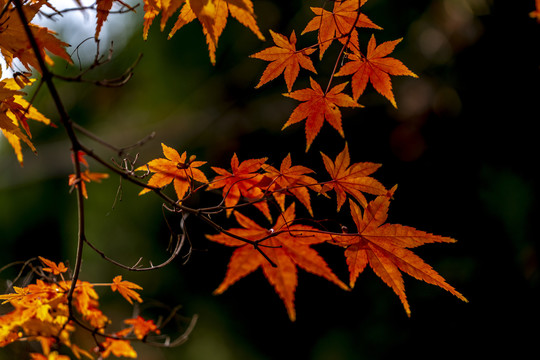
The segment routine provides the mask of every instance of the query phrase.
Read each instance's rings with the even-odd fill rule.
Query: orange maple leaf
[[[95,39],[98,39],[102,26],[106,22],[111,9],[114,2],[120,3],[124,7],[135,13],[135,9],[127,4],[121,0],[96,0],[96,26]]]
[[[152,160],[146,164],[136,169],[136,171],[148,170],[154,173],[148,181],[148,185],[158,188],[164,187],[172,182],[177,196],[179,200],[183,200],[187,192],[192,189],[194,180],[203,183],[209,182],[203,172],[197,168],[207,163],[204,161],[195,161],[196,156],[192,155],[188,161],[186,151],[181,155],[174,149],[162,143],[162,147],[165,158],[160,158]],[[138,194],[141,195],[151,191],[149,188],[145,188]]]
[[[271,47],[250,56],[250,57],[265,60],[271,62],[264,71],[259,82],[256,86],[257,89],[264,84],[274,79],[283,72],[287,87],[289,93],[290,92],[297,77],[301,67],[310,71],[317,73],[311,60],[307,55],[311,54],[316,50],[311,48],[297,51],[296,46],[297,38],[293,29],[290,39],[280,34],[269,30],[276,46]]]
[[[306,126],[305,130],[307,143],[306,148],[307,153],[314,139],[319,132],[325,120],[338,131],[343,138],[344,134],[342,127],[340,107],[362,107],[348,95],[341,93],[347,84],[346,82],[335,86],[329,91],[325,93],[316,81],[310,78],[311,89],[302,89],[283,95],[303,102],[295,108],[288,120],[282,128],[282,130],[291,125],[306,119]]]
[[[0,18],[0,50],[8,66],[12,65],[13,59],[18,58],[24,67],[29,70],[32,67],[41,72],[41,70],[19,17],[16,13],[14,5],[5,0],[0,0],[0,8],[4,9]],[[47,51],[62,58],[72,64],[71,58],[65,49],[69,45],[59,40],[51,30],[33,24],[29,24],[32,32],[38,45],[41,55],[49,65],[53,64],[52,60],[45,51]],[[28,20],[31,21],[43,5],[47,3],[45,0],[39,0],[24,5],[23,10]]]
[[[363,193],[368,193],[374,195],[383,195],[388,192],[381,183],[369,176],[382,165],[368,162],[357,163],[350,165],[350,158],[347,142],[344,149],[336,158],[335,163],[327,156],[321,152],[322,158],[327,171],[333,180],[323,185],[323,191],[333,190],[336,192],[337,204],[337,210],[338,212],[346,199],[347,193],[351,195],[365,208],[367,205],[367,201]]]
[[[345,44],[347,40],[347,35],[350,33],[349,47],[359,49],[357,27],[379,29],[383,29],[374,23],[363,13],[358,14],[359,10],[359,2],[362,7],[368,0],[346,0],[344,1],[336,0],[332,12],[326,10],[322,8],[310,7],[316,16],[308,23],[302,33],[302,35],[307,32],[318,31],[318,40],[321,60],[325,52],[332,43],[334,39],[338,39],[341,43]]]
[[[120,340],[111,338],[107,338],[104,342],[100,344],[100,348],[104,350],[101,351],[101,357],[106,358],[111,354],[117,357],[137,358],[137,353],[133,348],[128,340]]]
[[[228,246],[239,247],[233,253],[230,260],[225,278],[214,293],[221,294],[232,284],[261,267],[266,278],[273,287],[284,303],[291,321],[297,319],[294,304],[294,293],[297,286],[297,266],[313,274],[323,277],[339,286],[343,289],[348,290],[347,286],[333,273],[324,260],[310,245],[321,243],[329,240],[329,236],[319,232],[313,227],[292,223],[295,219],[295,205],[293,202],[285,212],[280,215],[272,229],[265,229],[247,217],[235,211],[235,218],[242,227],[228,230],[231,234],[253,241],[260,241],[259,247],[268,258],[267,259],[252,245],[225,234],[207,235],[208,239]],[[269,258],[276,266],[271,265]]]
[[[213,65],[216,61],[215,54],[218,41],[226,25],[229,14],[249,29],[261,40],[265,39],[259,29],[255,19],[253,4],[251,0],[185,0],[182,5],[179,16],[168,37],[171,38],[180,28],[196,19],[201,23],[209,50],[210,59]],[[150,24],[157,14],[165,1],[161,1],[160,5],[154,6],[145,6],[145,11],[148,11],[148,16],[145,14],[145,38]],[[165,16],[169,17],[172,9],[176,10],[179,5],[175,0]]]
[[[132,325],[133,332],[138,339],[143,339],[148,333],[153,332],[160,335],[160,331],[155,324],[153,320],[146,320],[140,316],[138,316],[135,318],[123,320],[125,324]]]
[[[153,21],[158,14],[161,13],[161,20],[160,25],[161,31],[163,31],[168,20],[178,9],[184,2],[184,0],[144,0],[144,11],[143,38],[145,40],[147,40],[148,32],[151,25]]]
[[[117,275],[113,280],[113,284],[111,284],[111,288],[113,291],[117,291],[129,302],[133,305],[132,298],[139,302],[143,302],[140,296],[135,290],[142,290],[142,287],[134,283],[127,281],[123,281],[121,275]]]
[[[223,194],[227,216],[230,216],[234,207],[238,202],[242,196],[251,201],[255,201],[253,203],[271,222],[272,218],[266,201],[259,201],[264,197],[264,193],[258,185],[264,176],[258,172],[268,158],[253,159],[245,160],[240,163],[235,153],[231,159],[231,172],[218,167],[211,167],[219,175],[209,184],[208,189],[212,189],[223,188]]]
[[[24,92],[20,91],[25,84],[31,84],[34,80],[23,76],[24,82],[17,78],[9,79],[4,79],[0,81],[0,130],[13,148],[17,158],[21,166],[23,165],[23,158],[21,141],[24,141],[31,149],[36,154],[36,149],[30,140],[31,136],[30,130],[27,122],[29,119],[40,122],[46,125],[54,126],[48,118],[43,115],[27,101],[23,98]],[[21,129],[20,125],[24,129],[24,133]]]
[[[467,301],[465,297],[451,286],[430,266],[407,248],[411,248],[430,243],[455,243],[455,239],[431,234],[416,229],[412,227],[395,224],[385,224],[391,196],[395,188],[386,196],[380,196],[369,203],[363,214],[357,204],[349,200],[351,213],[359,233],[336,236],[334,240],[337,244],[346,247],[345,254],[350,274],[350,287],[354,287],[357,277],[365,268],[369,264],[373,270],[399,297],[409,317],[411,312],[406,298],[403,280],[400,270],[415,278],[440,287],[450,292],[463,301]]]
[[[69,269],[63,264],[65,263],[61,262],[57,264],[54,262],[43,257],[39,256],[39,258],[47,267],[43,268],[43,271],[50,272],[51,272],[55,275],[58,275],[67,271]]]
[[[540,22],[540,0],[536,0],[535,3],[535,10],[530,12],[529,15],[531,18],[535,18],[539,24]]]
[[[306,167],[298,165],[292,166],[291,154],[288,154],[283,160],[279,170],[269,165],[264,165],[265,175],[268,179],[268,182],[273,195],[283,211],[285,211],[285,193],[289,193],[295,196],[307,209],[313,217],[313,213],[308,188],[312,188],[316,191],[320,189],[315,179],[305,174],[314,173],[314,171]]]
[[[340,76],[353,74],[351,86],[352,86],[354,99],[357,100],[364,91],[368,82],[369,81],[378,92],[389,100],[393,106],[397,108],[392,89],[390,75],[399,75],[417,77],[417,75],[412,72],[399,60],[386,56],[394,51],[395,46],[403,39],[385,42],[377,46],[375,37],[372,35],[368,44],[367,53],[365,57],[357,51],[349,55],[350,61],[343,65],[335,76]]]
[[[98,39],[99,37],[100,32],[103,25],[107,19],[110,11],[115,0],[97,0],[96,3],[96,26],[95,39]]]
[[[47,354],[47,356],[37,353],[30,353],[31,360],[70,360],[70,357],[65,355],[61,355],[56,351],[52,351]]]
[[[81,187],[82,193],[85,198],[88,198],[88,196],[85,182],[101,182],[101,180],[109,177],[108,173],[100,173],[90,172],[89,169],[85,169],[84,171],[80,173],[80,179],[74,174],[70,174],[68,180],[68,185],[78,187],[80,183]]]

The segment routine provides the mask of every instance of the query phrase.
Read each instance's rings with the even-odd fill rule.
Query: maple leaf
[[[182,6],[177,20],[169,34],[169,39],[182,27],[196,19],[201,23],[208,47],[211,63],[215,64],[216,59],[215,54],[217,47],[218,41],[226,25],[229,14],[250,30],[261,40],[265,39],[256,22],[252,0],[186,0],[181,2],[175,1],[155,0],[157,1],[145,0],[145,7],[144,38],[146,39],[149,26],[160,11],[163,11],[161,29],[163,30],[165,22],[178,7]]]
[[[529,15],[531,18],[535,18],[539,24],[540,22],[540,0],[536,0],[535,3],[535,10],[530,12]]]
[[[2,35],[0,38],[0,51],[6,61],[7,65],[11,67],[14,58],[19,59],[24,67],[29,70],[32,67],[41,72],[39,64],[28,39],[22,23],[19,17],[15,12],[15,7],[4,0],[0,0],[0,8],[6,9],[0,19],[0,31]],[[60,41],[51,30],[33,24],[29,24],[40,51],[41,55],[49,65],[53,64],[52,59],[47,55],[46,51],[64,59],[69,63],[72,63],[71,58],[65,49],[69,44]],[[45,0],[39,0],[23,5],[23,11],[30,22],[42,6],[47,3]]]
[[[117,357],[137,358],[137,353],[133,348],[128,340],[122,340],[110,338],[107,338],[104,342],[100,344],[100,348],[105,349],[101,353],[102,358],[106,358],[112,354]]]
[[[140,296],[135,290],[142,290],[142,287],[134,283],[127,281],[122,280],[122,276],[118,274],[113,280],[113,284],[111,284],[111,288],[113,291],[117,291],[131,304],[133,304],[132,299],[134,299],[139,302],[143,302]]]
[[[247,217],[236,211],[234,213],[237,221],[242,227],[228,230],[228,232],[236,236],[253,241],[260,241],[259,247],[269,259],[264,257],[255,247],[227,234],[206,235],[208,239],[228,246],[239,247],[232,254],[224,280],[213,293],[221,294],[232,284],[261,267],[264,274],[284,303],[291,322],[297,318],[294,306],[294,293],[297,286],[297,266],[309,272],[322,277],[338,285],[343,289],[348,290],[347,286],[337,278],[320,255],[310,245],[321,243],[329,240],[329,236],[319,232],[314,228],[306,225],[294,224],[295,216],[295,205],[293,202],[286,211],[280,215],[275,224],[270,230],[262,227]],[[276,266],[271,265],[269,258]]]
[[[359,49],[357,27],[377,29],[383,29],[375,24],[363,13],[358,14],[359,10],[359,6],[363,6],[368,0],[348,0],[342,1],[336,0],[332,12],[326,10],[322,8],[310,7],[316,16],[308,23],[302,33],[302,35],[307,32],[318,31],[318,41],[320,49],[320,60],[334,39],[338,39],[344,45],[347,41],[347,35],[350,33],[349,47]]]
[[[35,154],[36,150],[30,139],[31,135],[27,121],[32,120],[40,122],[46,125],[54,126],[49,119],[43,115],[23,98],[24,92],[20,91],[22,87],[16,79],[4,79],[0,81],[0,130],[13,148],[17,158],[21,166],[23,165],[23,158],[21,141],[25,142]],[[31,84],[35,79],[25,79],[26,81],[21,85]],[[21,129],[20,125],[24,129],[24,133]]]
[[[383,195],[388,192],[383,185],[376,180],[369,176],[382,165],[368,162],[357,163],[350,165],[350,157],[347,142],[344,149],[336,158],[335,163],[327,156],[321,152],[324,164],[327,171],[333,180],[324,185],[323,191],[333,190],[336,192],[337,204],[337,210],[338,212],[346,199],[347,193],[351,195],[365,208],[367,205],[367,201],[363,193],[368,193],[374,195]]]
[[[139,339],[143,339],[148,333],[153,332],[160,335],[160,331],[152,320],[146,320],[140,316],[135,317],[137,318],[123,320],[125,324],[132,325],[135,336]]]
[[[344,134],[342,127],[341,114],[339,107],[362,107],[349,96],[342,93],[347,83],[343,83],[335,86],[329,91],[325,93],[316,81],[310,78],[311,89],[302,89],[283,95],[303,102],[295,108],[288,120],[282,128],[282,130],[291,125],[306,119],[306,125],[305,129],[307,145],[306,146],[306,152],[308,151],[314,139],[319,132],[325,120],[338,131],[343,138]]]
[[[81,184],[82,193],[85,198],[88,198],[86,187],[86,182],[101,182],[101,180],[109,177],[108,173],[102,173],[90,172],[89,169],[84,169],[86,170],[80,173],[80,178],[78,178],[76,174],[70,174],[68,180],[68,185],[77,187]]]
[[[95,39],[98,39],[101,30],[103,25],[107,20],[109,14],[114,2],[120,3],[123,6],[131,11],[135,12],[135,9],[127,4],[121,0],[96,0],[96,26]]]
[[[42,354],[36,353],[30,353],[31,359],[32,360],[70,360],[70,357],[65,355],[61,355],[56,351],[52,351],[46,356]]]
[[[195,161],[196,157],[193,155],[188,159],[185,151],[181,155],[174,149],[162,143],[162,147],[165,158],[160,158],[152,160],[146,165],[139,167],[137,171],[145,170],[155,172],[148,181],[148,185],[158,188],[164,187],[172,182],[177,196],[179,200],[183,200],[187,192],[192,188],[194,180],[204,183],[209,182],[202,171],[197,168],[207,163],[204,161]],[[142,195],[152,190],[146,187],[138,195]]]
[[[400,270],[415,278],[440,287],[448,291],[463,301],[467,301],[465,297],[448,284],[436,271],[408,248],[412,248],[429,243],[455,243],[455,239],[431,234],[416,229],[412,227],[395,224],[385,224],[391,196],[395,190],[395,186],[389,193],[390,196],[380,196],[369,203],[363,214],[357,204],[349,200],[351,214],[357,228],[358,233],[337,236],[333,237],[336,244],[346,247],[345,254],[350,274],[350,288],[354,287],[357,277],[365,268],[368,263],[373,270],[399,297],[409,317],[411,313],[410,308],[406,298],[403,280]]]
[[[3,304],[7,303],[7,302],[19,300],[23,298],[29,294],[29,289],[25,288],[21,288],[16,286],[13,286],[13,291],[14,289],[15,293],[5,294],[0,294],[0,300],[5,300],[1,303]]]
[[[103,25],[107,19],[110,11],[112,7],[114,0],[97,0],[96,3],[96,15],[97,19],[96,22],[96,26],[95,39],[98,39],[99,37],[100,32]]]
[[[367,54],[365,57],[358,52],[354,53],[348,57],[353,60],[343,65],[335,76],[340,76],[353,74],[352,79],[353,98],[357,100],[364,91],[368,82],[369,81],[378,92],[389,100],[393,106],[397,108],[392,89],[390,75],[397,75],[417,77],[417,75],[412,72],[399,60],[386,56],[392,52],[396,46],[402,39],[384,42],[377,47],[375,37],[372,35],[368,44]]]
[[[272,218],[266,201],[259,201],[264,197],[264,193],[258,185],[264,176],[258,172],[268,158],[253,159],[245,160],[240,163],[235,152],[231,160],[231,172],[218,167],[211,167],[219,175],[208,185],[208,190],[223,188],[222,192],[226,209],[227,216],[230,216],[234,207],[242,197],[252,201],[254,206],[259,209],[271,222]]]
[[[314,171],[306,167],[298,165],[292,166],[291,154],[288,154],[283,160],[279,170],[269,165],[264,165],[265,175],[268,179],[269,185],[276,185],[272,187],[272,193],[278,202],[282,210],[285,211],[285,192],[292,194],[304,205],[313,217],[313,211],[311,205],[310,196],[308,190],[309,186],[316,191],[321,187],[317,185],[317,181],[311,177],[307,176],[306,174],[315,172]]]
[[[43,271],[50,272],[54,273],[52,274],[54,275],[58,275],[63,273],[67,271],[69,269],[63,264],[65,263],[61,262],[57,264],[54,262],[43,257],[39,256],[39,258],[47,267],[43,268]]]
[[[313,53],[316,49],[307,49],[296,51],[296,44],[297,41],[294,29],[289,39],[282,35],[269,30],[276,46],[271,47],[250,56],[250,57],[265,60],[271,62],[264,71],[259,82],[256,86],[257,89],[264,84],[274,79],[283,72],[287,87],[289,93],[290,92],[297,77],[301,67],[310,71],[317,73],[310,58],[307,56]]]
[[[83,355],[87,358],[89,359],[93,359],[93,356],[87,351],[72,343],[69,347],[77,359],[81,359],[82,358],[81,355]]]
[[[161,11],[161,21],[160,25],[161,31],[163,31],[168,20],[178,9],[184,2],[186,0],[144,0],[144,12],[143,39],[147,41],[148,31],[155,18]]]

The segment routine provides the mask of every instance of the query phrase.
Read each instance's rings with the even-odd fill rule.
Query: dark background
[[[389,188],[399,184],[388,220],[459,240],[456,244],[427,245],[414,250],[470,301],[465,303],[441,289],[404,276],[412,316],[408,319],[397,296],[369,270],[364,271],[350,294],[300,269],[296,296],[297,322],[289,322],[282,302],[259,271],[239,281],[219,297],[211,294],[223,279],[232,249],[208,242],[203,235],[210,231],[194,219],[188,219],[193,253],[185,265],[181,260],[155,273],[127,273],[112,266],[87,249],[82,271],[83,280],[105,282],[117,274],[143,286],[149,314],[157,314],[155,304],[183,305],[181,326],[195,313],[200,319],[188,342],[179,348],[161,350],[138,346],[140,359],[391,359],[403,356],[422,358],[490,357],[507,353],[516,359],[537,353],[539,306],[538,246],[537,131],[540,71],[540,25],[528,17],[535,1],[368,1],[364,12],[385,30],[376,32],[378,43],[404,37],[394,52],[420,79],[393,77],[398,110],[369,86],[359,101],[365,109],[343,109],[343,123],[353,162],[368,161],[384,164],[374,176]],[[264,44],[231,17],[219,43],[216,66],[211,66],[199,24],[189,24],[168,41],[155,23],[145,43],[140,30],[124,35],[127,47],[115,50],[113,61],[90,74],[95,80],[116,76],[133,63],[139,52],[145,53],[131,81],[121,89],[97,88],[83,84],[57,83],[73,119],[118,146],[130,145],[155,130],[156,137],[139,150],[142,163],[160,155],[161,142],[226,169],[235,151],[241,160],[269,155],[269,162],[278,165],[290,151],[294,163],[311,165],[324,175],[318,150],[334,158],[343,149],[344,141],[327,123],[306,154],[304,123],[279,131],[297,102],[281,95],[286,89],[282,76],[259,89],[253,89],[267,63],[247,56],[271,45],[270,35]],[[77,230],[75,196],[68,193],[67,175],[72,171],[64,131],[35,125],[32,129],[40,157],[25,152],[25,168],[20,168],[6,143],[0,141],[0,233],[0,265],[41,255],[56,261],[73,260]],[[88,239],[113,257],[131,265],[141,256],[154,262],[165,259],[169,233],[159,201],[150,194],[138,198],[138,189],[123,182],[121,201],[114,202],[120,180],[113,176],[99,185],[90,183],[87,205]],[[305,2],[254,1],[261,31],[267,36],[269,28],[287,35],[294,29],[298,36],[312,15]],[[348,279],[342,251],[323,246],[316,247],[341,279]],[[104,290],[100,295],[106,311],[120,318],[131,315],[130,306]],[[326,83],[338,48],[332,46],[321,63],[316,62],[319,83]],[[335,203],[316,198],[315,213],[322,218],[334,216]],[[36,107],[55,121],[54,107],[44,91],[37,96]],[[308,72],[302,70],[295,90],[308,83]],[[0,349],[0,357],[11,358],[18,347]],[[299,38],[299,48],[315,41],[309,34]],[[206,192],[199,200],[213,203],[219,198]],[[107,158],[114,156],[98,144],[91,144]],[[76,73],[78,67],[57,66],[56,70]],[[16,268],[2,272],[2,279],[13,278]],[[344,210],[337,219],[353,227]],[[361,34],[364,47],[372,32],[364,30]],[[177,227],[179,219],[167,214],[170,224]],[[102,171],[98,164],[91,163],[92,171]]]

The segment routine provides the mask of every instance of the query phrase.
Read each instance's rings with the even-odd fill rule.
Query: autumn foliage
[[[221,294],[245,277],[260,269],[281,300],[291,321],[296,321],[295,295],[299,269],[323,278],[345,291],[353,290],[359,276],[368,266],[398,297],[407,315],[411,317],[411,308],[405,292],[403,273],[443,289],[466,302],[465,297],[413,251],[423,244],[456,242],[452,237],[434,235],[406,225],[387,223],[389,207],[397,192],[397,186],[384,186],[375,176],[381,164],[351,159],[349,149],[353,139],[342,127],[342,112],[360,112],[362,95],[373,88],[397,109],[399,101],[393,93],[392,76],[418,76],[392,54],[402,39],[384,41],[383,27],[374,23],[362,10],[366,0],[319,2],[319,6],[311,6],[312,18],[287,35],[268,29],[261,30],[257,24],[256,5],[249,0],[145,0],[143,4],[144,20],[140,35],[149,41],[147,32],[159,16],[161,32],[167,28],[169,38],[189,23],[198,21],[207,44],[210,62],[215,64],[219,40],[229,20],[234,19],[261,41],[267,31],[274,45],[261,43],[260,49],[254,49],[250,57],[264,66],[256,87],[273,86],[279,89],[279,77],[284,77],[283,101],[292,103],[294,108],[287,119],[280,119],[283,131],[291,131],[301,122],[305,133],[305,151],[318,160],[320,168],[311,168],[295,161],[295,154],[288,154],[284,159],[256,158],[234,153],[227,165],[211,164],[197,158],[190,150],[161,143],[162,156],[142,164],[121,149],[116,149],[121,161],[111,162],[78,139],[82,126],[69,116],[56,90],[50,65],[58,61],[73,63],[66,44],[56,34],[31,22],[40,9],[51,6],[46,0],[0,1],[0,50],[9,67],[16,62],[29,71],[35,68],[39,79],[31,79],[31,73],[20,72],[0,81],[0,129],[13,148],[18,161],[23,165],[23,146],[38,152],[32,142],[31,121],[64,128],[72,146],[73,174],[66,174],[66,183],[77,199],[79,212],[79,233],[75,238],[78,248],[73,267],[44,258],[32,259],[25,264],[36,280],[23,286],[13,285],[0,299],[11,306],[0,318],[0,347],[18,341],[34,341],[40,344],[42,352],[29,354],[32,359],[105,358],[111,355],[132,358],[137,356],[131,342],[141,341],[163,345],[156,336],[163,335],[163,327],[153,319],[137,316],[115,325],[100,309],[100,292],[109,291],[124,298],[129,306],[144,301],[143,288],[119,275],[102,283],[90,283],[79,278],[83,247],[90,248],[122,269],[134,271],[158,271],[177,257],[189,231],[188,214],[208,225],[208,232],[195,241],[211,241],[231,248],[231,257],[222,282],[215,289],[214,294]],[[84,233],[84,204],[100,186],[96,184],[110,177],[119,177],[138,186],[138,195],[157,196],[163,203],[163,209],[181,216],[182,220],[170,258],[161,264],[126,266],[100,251]],[[24,88],[37,81],[51,94],[58,114],[45,116],[26,99]],[[125,10],[125,16],[140,10],[117,0],[98,0],[95,5],[96,27],[93,37],[98,40],[104,23],[115,6]],[[332,270],[341,265],[327,263],[319,249],[321,244],[344,249],[343,265],[350,272],[346,282]],[[327,127],[326,122],[344,138],[339,153],[330,153],[316,142],[317,135]],[[332,222],[320,218],[314,199],[324,202],[337,212]],[[82,348],[73,341],[75,332],[85,332],[95,340],[93,348]],[[217,202],[193,206],[194,194],[212,193]],[[330,59],[335,65],[330,73],[321,74],[316,64],[323,58]],[[99,172],[91,171],[86,158],[92,158],[103,167]],[[369,35],[368,44],[361,44],[359,32]],[[181,344],[189,333],[187,329],[185,336],[168,344]],[[296,86],[300,77],[308,87]],[[537,8],[530,16],[540,19]],[[171,18],[175,19],[171,28],[168,23]]]

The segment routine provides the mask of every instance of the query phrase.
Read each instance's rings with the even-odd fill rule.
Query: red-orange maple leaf
[[[98,39],[102,26],[106,22],[111,9],[114,2],[120,3],[124,7],[134,12],[135,12],[135,9],[127,4],[121,0],[96,0],[96,26],[95,39]]]
[[[206,39],[208,45],[211,62],[215,64],[215,53],[219,39],[226,25],[229,12],[232,17],[237,19],[240,23],[248,28],[261,40],[265,39],[259,29],[255,19],[253,4],[251,0],[185,0],[178,18],[169,35],[170,39],[177,30],[197,18],[202,26]]]
[[[314,139],[319,132],[325,120],[338,131],[343,138],[344,134],[342,127],[341,114],[339,107],[359,107],[361,106],[348,95],[341,93],[347,84],[346,82],[335,86],[329,91],[325,93],[316,81],[310,78],[311,89],[302,89],[283,95],[303,102],[295,108],[288,120],[282,128],[282,130],[291,125],[306,119],[306,125],[305,129],[307,145],[306,146],[306,152],[308,151]]]
[[[369,176],[377,170],[382,165],[368,162],[357,163],[350,165],[350,158],[347,142],[344,149],[336,158],[335,163],[327,156],[321,152],[322,158],[327,171],[332,178],[332,181],[325,184],[323,190],[327,191],[332,189],[336,192],[337,202],[337,210],[338,212],[346,199],[347,193],[353,196],[363,207],[367,207],[367,201],[363,193],[368,193],[374,195],[385,195],[387,191],[381,183]]]
[[[270,30],[271,35],[274,41],[277,46],[273,46],[250,56],[250,57],[265,60],[271,62],[264,71],[256,88],[258,88],[264,84],[274,79],[283,72],[287,87],[289,93],[292,89],[293,85],[299,73],[301,67],[311,71],[317,73],[311,60],[307,55],[311,54],[316,50],[311,48],[296,51],[296,36],[293,30],[289,40],[286,36],[276,33]]]
[[[232,284],[261,267],[266,278],[273,287],[284,303],[291,321],[297,319],[294,304],[294,294],[297,284],[297,266],[313,274],[323,277],[344,289],[349,289],[331,270],[323,259],[310,245],[324,242],[329,240],[329,236],[318,232],[314,227],[298,224],[293,224],[295,217],[295,207],[294,202],[285,212],[280,215],[274,226],[270,229],[265,229],[247,217],[238,212],[234,213],[237,221],[243,227],[227,230],[233,235],[253,241],[260,241],[259,248],[268,258],[267,259],[252,245],[225,234],[207,235],[210,240],[229,246],[238,247],[231,257],[225,278],[214,293],[221,294]],[[275,265],[270,263],[269,258]]]
[[[96,26],[95,39],[98,39],[99,37],[100,32],[103,25],[107,19],[110,11],[115,0],[97,0],[96,5]]]
[[[223,194],[227,217],[231,215],[234,207],[239,201],[242,196],[251,201],[255,201],[252,204],[256,207],[271,221],[271,215],[266,201],[258,201],[264,197],[264,193],[258,185],[264,176],[258,172],[268,158],[253,159],[245,160],[240,163],[235,153],[231,159],[231,172],[218,167],[211,167],[215,172],[219,174],[208,186],[209,190],[214,189],[223,188]]]
[[[362,7],[368,0],[344,0],[346,1],[335,0],[332,13],[322,8],[310,7],[316,16],[309,22],[303,31],[302,35],[307,32],[318,31],[318,39],[320,50],[320,59],[324,54],[334,39],[338,39],[342,44],[347,41],[347,35],[350,33],[349,47],[358,49],[359,45],[356,27],[360,27],[378,29],[382,29],[375,24],[363,13],[358,14],[359,10],[359,2]]]
[[[291,157],[289,153],[282,162],[279,170],[269,165],[264,165],[265,175],[268,179],[270,189],[283,211],[285,211],[285,193],[289,193],[293,195],[308,209],[309,213],[313,216],[313,211],[311,205],[310,196],[308,190],[310,187],[316,191],[320,189],[315,179],[306,175],[315,172],[307,167],[298,165],[292,166]]]
[[[462,300],[467,301],[465,297],[451,286],[430,266],[407,248],[412,248],[429,243],[455,243],[454,239],[424,232],[411,227],[395,224],[385,224],[390,200],[390,196],[380,196],[369,203],[363,214],[357,204],[349,200],[351,213],[359,233],[336,236],[334,240],[338,244],[346,247],[345,254],[350,274],[350,287],[354,287],[357,277],[365,268],[368,263],[373,270],[399,297],[409,317],[411,312],[406,297],[403,279],[400,270],[415,278],[440,287],[450,292]],[[394,188],[389,195],[393,194]]]
[[[162,143],[162,147],[165,158],[160,158],[152,160],[147,164],[136,169],[137,171],[148,170],[154,173],[148,182],[148,185],[158,188],[164,187],[172,182],[177,196],[179,200],[183,200],[187,192],[192,188],[194,180],[203,183],[209,182],[203,172],[197,168],[207,163],[204,161],[195,161],[196,156],[192,155],[188,160],[186,152],[181,155],[174,149]],[[139,196],[152,190],[147,188],[140,191]]]
[[[146,320],[140,316],[138,316],[135,318],[123,320],[125,324],[132,325],[135,336],[139,339],[143,339],[148,333],[153,332],[160,335],[160,331],[156,325],[153,320]]]
[[[134,283],[127,281],[122,280],[122,276],[118,274],[113,280],[111,287],[112,291],[117,291],[131,304],[133,304],[132,298],[139,302],[143,302],[140,296],[135,290],[142,290],[142,287]]]
[[[389,100],[395,108],[397,106],[392,89],[390,75],[399,75],[417,77],[417,75],[412,72],[399,60],[386,56],[392,52],[396,45],[403,39],[385,42],[377,46],[375,38],[373,34],[368,44],[367,53],[365,57],[357,51],[348,57],[353,60],[343,65],[336,75],[337,76],[348,75],[353,74],[351,83],[354,99],[357,100],[364,91],[368,82],[369,81],[378,92]]]

